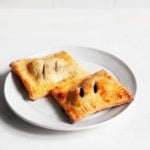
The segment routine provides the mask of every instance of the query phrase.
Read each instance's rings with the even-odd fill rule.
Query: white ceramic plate
[[[94,127],[99,126],[115,117],[125,110],[130,104],[127,104],[111,108],[101,112],[99,112],[90,116],[75,124],[70,124],[67,117],[62,110],[54,100],[49,96],[33,102],[28,99],[28,95],[22,84],[18,78],[11,71],[6,78],[5,82],[4,93],[7,102],[11,109],[19,116],[26,121],[37,126],[49,129],[69,131],[85,129]],[[76,47],[66,47],[62,48],[54,48],[49,50],[43,51],[31,57],[39,57],[54,53],[61,50],[65,50],[79,63],[86,69],[92,73],[93,73],[102,69],[105,69],[115,76],[132,94],[134,96],[136,92],[136,83],[134,75],[126,64],[116,57],[103,51],[92,48]]]

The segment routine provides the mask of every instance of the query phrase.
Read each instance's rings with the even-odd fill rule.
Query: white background
[[[148,0],[0,0],[0,8],[42,8],[46,9],[53,8],[96,8],[103,9],[108,8],[106,9],[115,8],[150,8],[150,1]]]
[[[86,5],[86,7],[92,6],[93,8],[97,7],[104,8],[133,8],[149,8],[149,1],[147,0],[142,1],[136,0],[136,4],[134,0],[98,1],[99,6],[93,4],[90,0],[86,1],[88,4],[83,1],[74,1],[70,2],[69,0],[64,1],[58,0],[54,2],[47,0],[27,0],[23,2],[16,0],[12,1],[8,0],[1,0],[0,3],[0,84],[0,150],[6,150],[10,149],[15,150],[34,150],[32,149],[40,150],[61,149],[84,150],[82,149],[91,150],[91,149],[98,150],[102,149],[110,150],[127,150],[139,149],[150,150],[150,108],[149,93],[150,73],[149,69],[150,63],[150,10],[142,9],[108,9],[80,9]],[[99,48],[100,49],[113,54],[123,60],[132,70],[136,77],[138,86],[135,100],[129,109],[111,122],[108,125],[89,130],[73,132],[61,132],[42,129],[31,125],[23,121],[12,112],[5,102],[3,91],[4,82],[7,74],[10,70],[9,65],[11,61],[21,58],[24,58],[51,47],[60,46],[67,46],[69,45],[82,46]],[[65,7],[80,7],[76,9],[64,8]],[[62,7],[55,9],[44,9],[47,8],[53,8],[55,7]],[[31,9],[33,8],[45,8],[43,9]],[[21,9],[23,8],[32,8],[30,9]]]

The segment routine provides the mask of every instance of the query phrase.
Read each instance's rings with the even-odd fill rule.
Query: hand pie
[[[72,86],[66,86],[68,87],[62,86],[58,86],[53,89],[52,90],[52,95],[63,108],[70,119],[72,123],[76,122],[80,120],[89,115],[101,110],[119,105],[130,102],[134,99],[124,86],[120,84],[117,80],[110,75],[104,70],[98,72],[87,77],[83,80],[77,85],[70,87]]]
[[[86,77],[88,74],[71,56],[64,51],[63,51],[41,58],[34,58],[19,60],[15,61],[10,64],[10,68],[11,67],[13,72],[17,74],[23,83],[29,94],[30,99],[35,100],[48,94],[49,94],[50,90],[56,86],[58,86],[66,81],[77,81]]]

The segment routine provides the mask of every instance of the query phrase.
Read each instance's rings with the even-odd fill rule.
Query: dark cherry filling
[[[95,82],[93,89],[95,94],[96,92],[97,94],[97,89],[98,91],[97,86]]]
[[[82,98],[84,95],[84,91],[82,87],[81,86],[79,94]]]

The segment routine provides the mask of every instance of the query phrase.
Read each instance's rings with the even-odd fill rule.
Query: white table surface
[[[114,150],[139,149],[150,150],[150,102],[149,98],[150,90],[150,70],[149,66],[150,62],[150,11],[146,10],[95,10],[37,10],[13,10],[15,9],[8,10],[4,9],[0,11],[0,150],[7,150],[9,149],[16,150],[20,149],[25,150],[37,149],[35,150],[66,149],[70,149],[74,150],[81,149],[91,150],[110,149]],[[74,132],[61,132],[42,129],[31,125],[25,122],[15,115],[6,104],[3,92],[4,81],[7,74],[10,69],[8,65],[12,61],[19,58],[23,58],[52,47],[65,46],[69,46],[67,45],[93,47],[106,51],[115,55],[124,61],[132,70],[136,77],[138,86],[135,100],[129,108],[123,113],[121,115],[105,126],[87,130]]]

